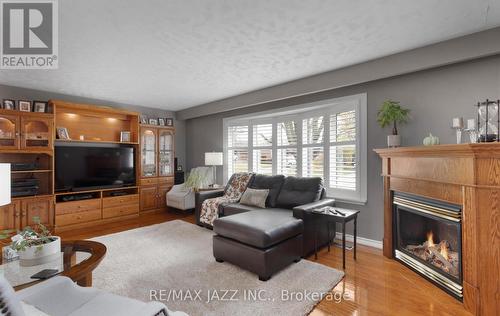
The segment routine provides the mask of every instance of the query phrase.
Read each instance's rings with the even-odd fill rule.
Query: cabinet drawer
[[[60,215],[74,213],[89,211],[96,210],[100,210],[101,206],[101,199],[91,199],[87,200],[57,203],[56,206],[56,215]]]
[[[140,179],[140,184],[141,186],[150,185],[154,185],[158,184],[158,178],[152,178],[148,179]]]
[[[91,211],[90,211],[75,213],[60,215],[56,215],[56,219],[55,221],[57,226],[62,226],[81,223],[98,220],[101,219],[101,210],[93,210]]]
[[[118,206],[122,206],[125,204],[134,204],[139,202],[139,195],[137,194],[133,194],[129,195],[119,196],[113,197],[109,197],[103,198],[103,208],[106,208]]]
[[[174,177],[160,177],[162,178],[158,178],[159,185],[160,184],[165,184],[172,185],[173,187],[174,181]]]
[[[112,207],[103,209],[103,218],[108,218],[120,216],[130,215],[139,213],[139,203],[134,203],[136,204],[131,204],[123,206]]]

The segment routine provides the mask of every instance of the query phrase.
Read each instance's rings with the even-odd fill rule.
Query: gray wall
[[[358,223],[359,236],[380,241],[383,236],[383,201],[381,171],[381,161],[373,151],[374,148],[386,147],[386,135],[390,133],[390,128],[383,130],[377,125],[376,116],[379,105],[386,99],[394,99],[411,109],[411,121],[400,129],[404,146],[420,145],[423,138],[431,132],[440,138],[442,143],[455,143],[455,133],[450,127],[452,117],[475,118],[474,103],[487,98],[496,99],[500,97],[500,55],[390,78],[295,98],[267,103],[232,111],[186,120],[186,146],[187,170],[204,164],[204,151],[222,151],[223,145],[222,118],[251,113],[331,98],[363,93],[367,93],[368,99],[368,201],[366,205],[339,205],[360,209],[361,213]],[[218,178],[222,180],[222,168],[218,168]]]
[[[170,111],[165,111],[158,109],[148,108],[140,106],[113,102],[102,100],[86,98],[49,92],[23,88],[4,85],[0,85],[0,99],[31,100],[46,101],[50,99],[56,99],[79,103],[83,103],[107,106],[139,112],[150,117],[175,117],[174,113]],[[174,120],[174,125],[176,128],[176,155],[179,159],[179,163],[185,166],[185,121]]]

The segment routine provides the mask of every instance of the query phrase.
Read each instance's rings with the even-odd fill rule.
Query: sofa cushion
[[[247,188],[245,192],[243,194],[240,200],[240,203],[244,205],[255,206],[261,208],[265,208],[266,206],[266,201],[268,197],[269,193],[269,189],[257,189]]]
[[[218,234],[224,237],[236,240],[242,243],[252,246],[265,249],[297,235],[302,234],[303,230],[303,224],[302,220],[294,218],[291,211],[286,209],[275,209],[256,210],[242,213],[217,219],[214,223],[214,231]]]
[[[268,197],[266,201],[266,206],[271,207],[276,207],[276,201],[278,197],[280,191],[286,177],[282,175],[271,176],[259,174],[255,174],[252,180],[249,185],[250,188],[257,189],[268,189],[269,193]]]
[[[292,208],[297,206],[314,202],[320,199],[323,188],[323,183],[321,177],[293,177],[286,177],[277,200],[277,206],[284,208]]]
[[[224,216],[228,216],[246,212],[258,210],[262,210],[263,209],[253,206],[245,205],[238,203],[230,203],[222,206],[222,209],[220,213],[221,217]]]

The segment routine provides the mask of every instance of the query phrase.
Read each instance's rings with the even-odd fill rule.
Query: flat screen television
[[[135,160],[135,149],[133,146],[119,145],[109,145],[101,146],[101,144],[89,146],[84,146],[72,144],[58,145],[55,148],[55,188],[57,192],[80,191],[99,189],[114,188],[132,186],[136,184]]]

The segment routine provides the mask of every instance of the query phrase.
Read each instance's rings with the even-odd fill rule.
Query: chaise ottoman
[[[216,261],[221,262],[226,261],[257,274],[261,281],[267,281],[273,274],[294,262],[300,261],[302,253],[303,220],[294,218],[291,210],[279,209],[261,209],[233,215],[217,219],[214,223],[214,230],[216,234],[213,238],[213,253]]]

